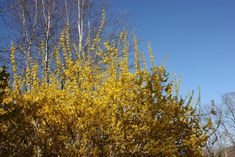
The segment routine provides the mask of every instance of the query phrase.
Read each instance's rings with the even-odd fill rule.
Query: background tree
[[[70,41],[74,43],[76,47],[75,51],[86,51],[89,42],[86,40],[93,40],[99,30],[102,19],[102,10],[108,10],[108,1],[77,0],[62,0],[58,1],[54,0],[11,0],[13,1],[4,0],[0,2],[2,8],[10,8],[14,7],[14,9],[9,10],[1,14],[3,20],[2,21],[3,29],[10,33],[5,35],[2,41],[6,41],[8,43],[2,43],[1,50],[3,52],[9,52],[10,42],[14,40],[18,62],[18,66],[25,67],[27,63],[30,59],[29,56],[36,58],[40,57],[42,52],[44,54],[40,61],[43,65],[43,58],[45,63],[45,67],[48,68],[49,64],[53,64],[53,58],[55,54],[51,53],[54,51],[54,47],[59,41],[60,34],[66,25],[69,27],[70,37]],[[106,16],[106,22],[101,35],[103,40],[109,38],[117,41],[120,31],[127,28],[127,24],[125,20],[125,17],[120,14]],[[2,62],[6,64],[6,62],[9,63],[9,53],[2,54]],[[44,46],[44,50],[40,48]],[[8,35],[8,40],[5,39]]]
[[[222,96],[222,103],[215,106],[215,110],[218,114],[212,118],[214,122],[215,125],[218,120],[221,121],[219,126],[214,134],[213,139],[209,140],[210,144],[209,151],[214,153],[211,153],[211,157],[218,157],[216,156],[229,157],[234,156],[235,152],[234,134],[235,132],[234,128],[235,122],[234,116],[235,108],[235,96],[234,92],[232,92],[226,94]]]

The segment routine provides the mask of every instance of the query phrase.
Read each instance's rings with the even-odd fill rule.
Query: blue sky
[[[201,87],[203,104],[208,103],[213,99],[218,103],[222,95],[227,92],[235,91],[235,0],[112,0],[111,5],[112,9],[116,11],[127,12],[129,15],[129,21],[141,42],[141,49],[146,51],[147,43],[150,42],[152,46],[157,63],[161,64],[167,55],[167,60],[165,64],[168,71],[182,77],[182,94],[186,94],[188,90],[197,90],[199,86]]]

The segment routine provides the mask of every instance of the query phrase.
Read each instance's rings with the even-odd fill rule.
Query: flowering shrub
[[[149,48],[150,56],[152,59],[152,67],[149,72],[146,68],[146,64],[144,56],[139,56],[137,41],[134,42],[135,52],[135,57],[134,70],[129,69],[128,55],[128,45],[126,33],[121,33],[119,43],[106,42],[101,45],[98,37],[90,44],[88,53],[80,52],[73,53],[72,47],[69,43],[68,29],[65,29],[61,37],[59,46],[55,46],[54,55],[53,66],[46,68],[44,63],[30,58],[25,71],[25,75],[17,70],[15,62],[15,48],[12,46],[11,54],[12,66],[14,74],[14,82],[12,86],[7,89],[3,101],[4,107],[0,107],[0,156],[113,156],[202,156],[202,147],[205,143],[207,139],[206,125],[202,126],[200,119],[197,115],[197,110],[194,109],[190,103],[176,96],[173,82],[168,80],[168,75],[165,70],[164,66],[155,66],[151,48]],[[118,47],[114,45],[123,45]]]

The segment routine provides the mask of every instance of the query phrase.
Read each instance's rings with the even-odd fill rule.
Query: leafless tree
[[[53,56],[54,46],[58,43],[60,35],[65,26],[69,26],[69,29],[72,43],[76,43],[79,53],[86,45],[85,39],[89,36],[91,40],[95,37],[100,25],[102,17],[102,10],[108,8],[108,1],[106,0],[99,1],[87,0],[13,0],[9,2],[8,0],[4,0],[0,3],[3,6],[11,6],[15,8],[3,13],[1,18],[4,19],[4,30],[8,29],[10,38],[6,40],[7,44],[0,46],[0,52],[9,52],[10,41],[14,41],[16,49],[20,52],[19,55],[21,62],[17,62],[21,66],[25,66],[24,62],[30,60],[29,56],[36,58],[40,56],[42,50],[40,48],[43,43],[45,48],[43,50],[45,62],[45,70],[49,68],[50,61]],[[121,30],[126,28],[126,24],[125,17],[120,14],[116,14],[115,16],[107,16],[102,39],[117,39]],[[5,63],[7,57],[3,57],[1,61]]]
[[[220,124],[218,128],[214,133],[212,137],[208,140],[208,144],[206,145],[207,151],[210,157],[220,157],[218,156],[225,157],[231,157],[235,155],[235,92],[230,92],[222,96],[222,103],[217,105],[216,104],[215,111],[218,113],[217,116],[213,117],[214,123],[215,126],[217,120],[220,119]]]

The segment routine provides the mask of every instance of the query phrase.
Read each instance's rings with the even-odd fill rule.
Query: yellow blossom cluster
[[[150,71],[146,70],[146,62],[143,54],[139,56],[138,45],[135,38],[134,44],[135,46],[135,65],[134,71],[129,68],[128,57],[129,59],[127,36],[125,32],[121,33],[119,43],[122,46],[118,47],[111,42],[106,42],[102,44],[92,43],[90,49],[89,53],[79,52],[72,54],[72,47],[69,42],[69,32],[66,28],[61,37],[59,46],[56,46],[54,50],[54,68],[49,67],[49,69],[39,68],[45,62],[33,61],[28,65],[26,71],[28,71],[26,76],[16,72],[16,68],[14,54],[15,50],[12,46],[12,64],[14,75],[14,83],[9,89],[3,101],[4,107],[0,107],[0,156],[113,156],[166,156],[170,157],[187,156],[203,156],[202,151],[202,147],[205,143],[207,139],[207,133],[201,126],[200,120],[197,115],[197,111],[184,100],[175,95],[173,81],[168,81],[168,75],[165,70],[164,66],[155,66],[151,48],[149,47],[150,55],[153,64]],[[49,74],[49,82],[45,79]],[[94,42],[100,42],[97,38]]]

